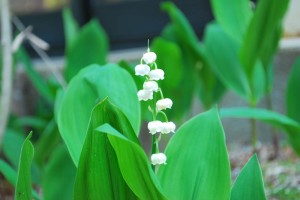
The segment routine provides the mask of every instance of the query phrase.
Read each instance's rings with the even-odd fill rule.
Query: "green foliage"
[[[69,154],[65,145],[59,145],[53,151],[51,156],[45,168],[42,182],[43,190],[43,194],[44,200],[55,200],[59,199],[68,200],[73,200],[73,192],[75,180],[76,172],[76,168]]]
[[[97,64],[101,65],[106,64],[106,60],[109,46],[108,42],[108,38],[104,30],[98,22],[97,20],[93,20],[88,23],[82,28],[78,31],[78,26],[75,20],[72,16],[69,10],[65,10],[63,16],[64,19],[65,35],[67,43],[66,52],[66,65],[64,73],[67,81],[69,82],[73,76],[74,76],[83,68],[91,64]]]
[[[278,44],[280,38],[273,35],[278,35],[278,29],[281,25],[282,20],[285,13],[289,4],[289,0],[278,1],[268,0],[262,0],[258,2],[258,3],[252,19],[249,25],[243,42],[240,51],[240,55],[241,61],[248,75],[252,75],[252,72],[257,61],[261,61],[265,69],[269,66],[272,60]]]
[[[169,199],[229,199],[230,193],[230,168],[228,154],[226,148],[224,132],[216,108],[211,109],[211,110],[197,116],[190,120],[180,127],[169,143],[166,148],[167,161],[167,165],[161,166],[158,173],[162,186]]]
[[[128,118],[133,128],[134,131],[138,136],[140,124],[140,106],[136,95],[137,91],[135,84],[130,75],[126,71],[115,64],[108,64],[104,66],[92,65],[84,69],[73,78],[69,85],[69,86],[64,95],[57,115],[58,124],[61,135],[69,150],[72,158],[75,164],[78,164],[80,154],[83,144],[87,129],[91,111],[94,106],[105,98],[108,97],[115,105],[119,106],[122,111]]]
[[[183,62],[183,53],[180,48],[175,42],[169,41],[163,38],[159,37],[152,42],[152,51],[156,52],[158,58],[157,63],[166,74],[172,74],[172,76],[166,76],[164,80],[160,84],[165,96],[172,99],[174,104],[176,107],[176,112],[173,110],[167,111],[171,117],[180,120],[183,116],[190,108],[193,95],[194,86],[195,82],[195,76],[192,75],[193,72],[188,67],[184,67]],[[188,73],[188,76],[183,74]]]
[[[162,10],[168,13],[171,20],[171,24],[166,27],[162,34],[163,38],[174,43],[173,46],[177,45],[179,49],[181,49],[181,54],[182,62],[178,64],[180,64],[184,75],[180,84],[181,90],[185,92],[184,96],[185,100],[180,101],[184,101],[183,108],[189,109],[191,104],[191,100],[193,96],[194,90],[197,88],[199,96],[205,108],[208,109],[215,103],[219,101],[223,95],[225,89],[223,85],[211,69],[210,64],[207,60],[206,52],[205,52],[203,44],[199,43],[196,35],[188,21],[183,14],[173,3],[169,2],[165,2],[161,4]],[[160,61],[157,62],[167,63],[170,56],[170,54],[160,57]],[[156,51],[160,52],[161,45],[156,44]],[[164,67],[169,67],[169,65]],[[176,99],[176,96],[173,97]],[[168,59],[165,61],[163,60]]]
[[[3,140],[3,152],[6,157],[15,169],[17,169],[19,164],[19,159],[22,146],[23,142],[25,139],[24,135],[20,134],[19,132],[12,129],[6,129]]]
[[[20,48],[17,52],[16,56],[23,64],[25,72],[28,77],[39,94],[49,103],[54,103],[54,95],[51,90],[51,89],[40,74],[35,70],[29,56],[25,50],[24,48]]]
[[[32,131],[27,137],[24,142],[22,146],[18,171],[18,175],[17,180],[15,194],[15,200],[31,200],[32,198],[31,174],[31,164],[33,159],[34,153],[34,149],[32,144],[30,141],[31,135],[32,137]]]
[[[267,199],[265,195],[263,179],[261,170],[258,159],[256,155],[253,155],[245,165],[239,174],[233,186],[231,191],[231,195],[230,199],[233,200],[265,200]]]
[[[246,99],[247,102],[253,106],[255,106],[262,96],[271,91],[272,85],[272,61],[276,51],[281,35],[281,25],[284,14],[286,12],[289,0],[280,1],[264,0],[260,0],[254,12],[251,11],[249,0],[232,0],[228,3],[221,0],[212,0],[212,8],[218,25],[208,25],[205,32],[205,45],[208,56],[208,62],[210,62],[213,70],[227,87],[232,89],[239,95]]]
[[[79,31],[79,26],[75,19],[74,18],[71,12],[70,8],[65,8],[63,11],[62,15],[63,15],[64,30],[66,43],[66,46],[70,46],[76,39],[77,35]]]
[[[240,43],[243,39],[250,20],[252,16],[252,11],[251,9],[249,0],[232,0],[228,1],[218,0],[211,0],[212,7],[214,15],[218,23],[224,30],[228,36],[229,36],[237,42]]]
[[[222,117],[246,118],[250,118],[258,120],[263,121],[272,125],[280,128],[284,130],[287,134],[289,138],[289,140],[292,146],[297,154],[300,155],[300,123],[299,123],[288,117],[275,112],[263,109],[253,108],[228,108],[226,109],[221,109],[220,113]]]
[[[286,98],[287,114],[289,117],[295,120],[299,123],[300,123],[300,102],[300,94],[299,90],[300,86],[300,58],[298,58],[293,66],[289,76],[287,85],[286,94]]]
[[[233,39],[228,36],[218,24],[212,23],[207,26],[205,30],[204,43],[207,56],[211,67],[218,76],[224,83],[227,87],[232,89],[238,93],[241,96],[247,100],[250,95],[250,90],[246,74],[241,65],[238,59],[238,49],[239,47],[237,42],[233,41]]]
[[[146,156],[140,146],[137,137],[128,120],[121,110],[106,99],[94,107],[92,114],[86,138],[80,158],[75,186],[75,199],[160,199],[164,199],[158,188],[158,182],[153,180],[155,177],[147,161]],[[110,123],[111,125],[105,124]]]

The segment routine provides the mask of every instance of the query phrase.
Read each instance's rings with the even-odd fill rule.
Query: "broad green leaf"
[[[253,70],[257,60],[270,60],[265,56],[273,56],[274,52],[269,50],[270,46],[274,48],[278,42],[274,39],[280,39],[273,34],[278,35],[278,28],[280,25],[289,3],[289,0],[273,1],[275,0],[260,0],[257,6],[253,17],[248,27],[245,38],[242,44],[240,51],[240,56],[241,62],[245,68],[248,74],[252,74],[252,70]],[[272,54],[270,55],[265,54],[265,52],[272,52]],[[270,63],[263,67],[266,68]]]
[[[157,179],[150,166],[149,161],[146,155],[141,146],[131,141],[125,137],[119,132],[117,131],[108,124],[106,124],[96,129],[100,132],[106,133],[111,145],[115,151],[117,158],[119,167],[123,177],[129,187],[136,195],[140,199],[157,199],[159,200],[166,199],[162,193],[159,183]]]
[[[145,77],[140,76],[136,76],[135,73],[135,65],[131,65],[124,60],[122,60],[118,62],[118,65],[127,71],[131,76],[133,78],[138,89],[138,90],[143,88],[143,84],[145,81]],[[141,117],[143,121],[151,121],[152,119],[152,115],[148,108],[149,102],[142,101],[141,103],[140,101],[141,109]]]
[[[79,26],[75,19],[74,18],[70,9],[71,8],[65,8],[63,11],[62,15],[63,15],[64,30],[64,34],[66,43],[66,46],[71,46],[72,42],[74,42],[76,39],[77,35],[79,31]]]
[[[25,140],[22,146],[20,160],[19,165],[18,174],[15,192],[15,200],[31,200],[32,198],[32,194],[31,175],[31,164],[33,159],[34,153],[34,148],[31,142],[30,141],[31,135],[32,137],[32,132],[30,132],[30,133]]]
[[[5,134],[3,140],[3,152],[5,156],[16,170],[18,167],[20,154],[22,146],[23,143],[25,139],[24,135],[14,130],[10,129],[6,129]]]
[[[148,171],[139,168],[136,170],[135,165],[141,166],[145,166],[145,158],[139,158],[140,151],[142,151],[137,138],[128,120],[121,110],[106,99],[94,107],[94,110],[93,110],[87,134],[80,158],[75,185],[74,195],[75,199],[91,199],[95,200],[99,199],[152,199],[153,194],[160,196],[157,192],[158,191],[150,178],[149,180],[150,166],[146,166]],[[106,134],[110,134],[111,130],[113,130],[112,134],[118,135],[122,140],[126,137],[125,144],[119,144],[119,139],[110,137]],[[104,129],[108,126],[100,126],[109,122],[109,129]],[[131,180],[139,181],[140,186],[138,186]],[[137,191],[136,187],[141,187],[143,191]],[[149,195],[144,198],[139,195]],[[144,182],[140,182],[141,177]],[[161,198],[153,198],[154,199],[163,199]],[[128,161],[132,161],[128,165]],[[144,183],[146,186],[142,187]]]
[[[70,46],[67,47],[66,54],[66,67],[64,72],[66,80],[69,82],[73,76],[74,76],[83,68],[91,64],[97,64],[101,65],[106,64],[106,62],[108,51],[108,40],[107,36],[105,32],[101,26],[96,20],[93,20],[82,28]]]
[[[247,27],[252,16],[252,12],[249,0],[232,0],[228,1],[220,0],[212,0],[211,3],[213,12],[215,17],[217,21],[222,27],[224,30],[231,38],[240,43],[242,40],[244,36]]]
[[[239,48],[238,44],[229,37],[226,34],[219,25],[215,24],[211,24],[206,27],[204,39],[204,43],[207,57],[211,67],[218,76],[224,83],[227,87],[233,89],[237,93],[246,99],[249,99],[250,95],[250,90],[246,75],[244,70],[239,61],[238,54],[238,48]]]
[[[261,170],[257,156],[258,155],[253,155],[248,161],[243,168],[239,174],[232,188],[231,193],[231,200],[265,200],[267,199],[265,195],[263,179]]]
[[[54,96],[49,86],[41,75],[35,70],[33,65],[31,61],[29,56],[25,50],[26,49],[21,48],[17,51],[16,55],[19,60],[23,63],[24,69],[26,74],[29,78],[35,88],[40,95],[44,98],[50,103],[53,103],[54,101]]]
[[[18,176],[16,171],[9,165],[4,161],[5,160],[0,159],[0,172],[11,185],[15,186],[17,181],[17,176]],[[32,195],[34,199],[39,200],[40,198],[37,193],[36,191],[32,190]]]
[[[253,108],[245,108],[241,107],[243,108],[225,108],[221,109],[220,113],[221,117],[243,118],[251,118],[263,121],[272,125],[280,128],[284,130],[287,134],[289,138],[289,140],[292,146],[297,154],[300,155],[300,124],[290,118],[275,112],[263,109]]]
[[[287,85],[286,97],[287,115],[291,118],[295,120],[300,123],[300,58],[298,58],[293,66],[291,71],[290,72]]]
[[[80,71],[78,75],[73,78],[68,87],[64,95],[59,109],[58,118],[58,125],[60,133],[68,148],[76,166],[78,163],[80,154],[84,141],[92,109],[96,104],[107,97],[111,100],[110,101],[119,107],[129,120],[133,128],[134,131],[138,136],[140,124],[140,105],[137,98],[137,90],[133,80],[129,74],[126,71],[115,64],[108,64],[101,67],[97,65],[92,65]]]
[[[226,148],[224,132],[218,114],[217,107],[210,110],[193,118],[180,127],[168,144],[165,153],[167,157],[167,164],[159,167],[158,176],[168,199],[189,199],[193,200],[202,199],[210,199],[227,200],[230,196],[230,168],[228,154]]]
[[[59,199],[68,200],[73,200],[73,194],[76,172],[76,168],[71,158],[65,145],[59,145],[53,152],[45,168],[43,179],[43,194],[44,200],[55,200]]]

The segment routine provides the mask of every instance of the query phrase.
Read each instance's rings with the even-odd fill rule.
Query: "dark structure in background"
[[[168,23],[169,19],[166,13],[161,11],[160,6],[161,0],[73,0],[70,6],[77,20],[81,26],[93,18],[97,18],[109,36],[111,50],[139,47],[147,45],[147,40],[159,35],[164,26]],[[61,10],[48,12],[32,13],[19,16],[22,22],[26,25],[32,25],[34,28],[33,32],[51,45],[51,50],[48,52],[52,55],[63,55],[64,51],[64,36]],[[209,0],[174,0],[173,2],[184,12],[200,39],[202,36],[205,24],[213,19]],[[29,52],[32,52],[29,47]]]

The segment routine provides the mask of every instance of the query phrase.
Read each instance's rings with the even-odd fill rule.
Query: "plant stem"
[[[154,154],[159,152],[158,146],[158,142],[155,134],[153,134],[152,137],[152,147],[151,154]],[[156,103],[156,94],[154,93],[153,95],[154,97],[152,101],[152,107],[153,105],[152,114],[152,120],[155,121],[156,119],[156,114],[157,116],[155,101]],[[153,171],[155,172],[155,165],[151,165]]]
[[[255,119],[250,119],[251,127],[251,139],[253,151],[255,153],[257,153],[258,149],[257,148],[257,137],[258,139],[257,132],[257,123]],[[253,103],[249,105],[252,107],[250,108],[255,108],[256,106],[257,105]]]
[[[272,142],[274,152],[274,156],[273,154],[272,159],[274,159],[278,157],[279,153],[279,137],[277,133],[276,132],[275,128],[272,126],[271,126]],[[271,95],[270,93],[267,93],[266,99],[267,107],[269,110],[273,111],[273,107]]]
[[[1,112],[0,121],[0,149],[2,149],[2,142],[4,133],[7,123],[10,111],[11,104],[12,82],[12,33],[10,21],[9,0],[1,0],[1,8],[0,6],[1,12],[1,32],[2,38],[1,42],[3,47],[3,55],[2,78],[2,83],[1,81],[2,88],[1,93],[0,114]]]

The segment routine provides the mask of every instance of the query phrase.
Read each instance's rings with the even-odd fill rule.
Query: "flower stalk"
[[[155,166],[157,165],[166,164],[167,158],[165,154],[160,152],[159,147],[159,142],[162,134],[168,134],[172,132],[175,133],[176,126],[173,122],[169,122],[166,113],[162,110],[171,109],[173,104],[172,100],[168,98],[164,98],[163,91],[159,86],[158,81],[164,80],[164,72],[161,68],[160,70],[155,62],[157,57],[155,53],[150,51],[149,47],[146,53],[142,56],[140,64],[136,65],[135,70],[135,74],[138,76],[145,76],[145,81],[143,85],[143,89],[139,90],[137,94],[139,101],[151,101],[148,107],[150,112],[152,113],[152,121],[148,123],[148,129],[150,134],[152,134],[152,139],[151,162],[153,171],[155,171]],[[158,114],[162,115],[164,121],[157,120]],[[157,100],[158,96],[160,98]]]

